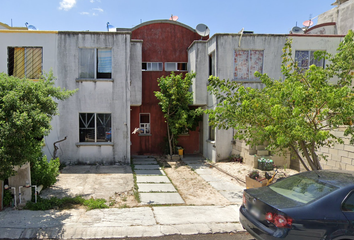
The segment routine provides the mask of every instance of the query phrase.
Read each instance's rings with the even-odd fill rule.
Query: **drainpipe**
[[[21,188],[22,190],[23,186],[19,186],[19,202],[20,206],[22,202],[22,196],[21,198],[22,193]]]
[[[15,209],[17,207],[17,203],[16,194],[16,188],[15,187],[11,187],[12,191],[13,189],[14,195],[14,203]]]
[[[35,188],[35,203],[37,203],[37,185],[34,185],[30,186]]]
[[[64,141],[68,138],[67,137],[66,135],[64,138],[60,140],[53,143],[54,149],[53,155],[53,159],[56,159],[57,157],[57,150],[60,148],[55,145],[58,143]]]

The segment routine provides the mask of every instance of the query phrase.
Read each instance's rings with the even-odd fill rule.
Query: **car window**
[[[354,192],[351,192],[345,200],[342,205],[342,209],[343,211],[347,211],[354,212]]]
[[[290,199],[306,204],[312,201],[320,198],[337,189],[337,187],[318,181],[318,179],[308,178],[300,175],[296,175],[285,179],[279,182],[273,183],[269,188],[281,195]]]

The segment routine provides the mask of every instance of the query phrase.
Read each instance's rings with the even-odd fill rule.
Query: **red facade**
[[[153,92],[159,90],[157,79],[162,76],[166,76],[171,73],[165,70],[165,62],[171,62],[188,63],[188,48],[194,40],[199,40],[201,37],[192,29],[177,22],[167,21],[155,21],[145,24],[143,24],[132,30],[132,39],[143,40],[142,51],[142,63],[159,62],[163,64],[163,71],[142,71],[142,105],[137,107],[131,107],[131,129],[140,127],[140,113],[146,113],[150,115],[150,134],[131,134],[131,155],[154,154],[162,154],[167,145],[164,139],[167,135],[167,129],[163,114],[159,106],[156,98]],[[199,153],[199,130],[197,127],[196,131],[189,131],[189,135],[179,137],[179,143],[184,149],[184,153],[188,154]],[[175,72],[178,73],[184,73],[187,71]]]

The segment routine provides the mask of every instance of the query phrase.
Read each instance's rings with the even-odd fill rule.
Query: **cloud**
[[[101,8],[93,8],[92,10],[100,12],[104,12],[105,11]]]
[[[101,0],[90,0],[91,3],[97,2],[101,2]]]
[[[59,10],[63,10],[67,11],[74,7],[75,3],[76,5],[76,0],[62,0],[60,3],[60,5]]]
[[[88,12],[80,12],[81,15],[90,15],[90,13]]]

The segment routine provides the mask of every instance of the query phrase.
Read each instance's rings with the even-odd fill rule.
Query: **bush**
[[[73,198],[71,197],[65,197],[61,199],[57,198],[58,197],[53,197],[49,199],[45,199],[38,197],[38,199],[37,203],[31,202],[27,202],[25,208],[31,210],[40,210],[59,209],[64,209],[71,208],[73,204],[74,205],[78,204],[82,205],[86,200],[85,200],[80,196],[78,196]]]
[[[13,199],[12,195],[11,190],[7,189],[5,190],[4,191],[3,201],[4,207],[6,207],[11,206]]]
[[[47,188],[54,184],[56,182],[56,178],[59,174],[59,169],[60,163],[59,158],[53,159],[52,159],[48,162],[46,156],[43,156],[34,161],[31,162],[31,180],[33,185],[43,185],[43,189]]]

